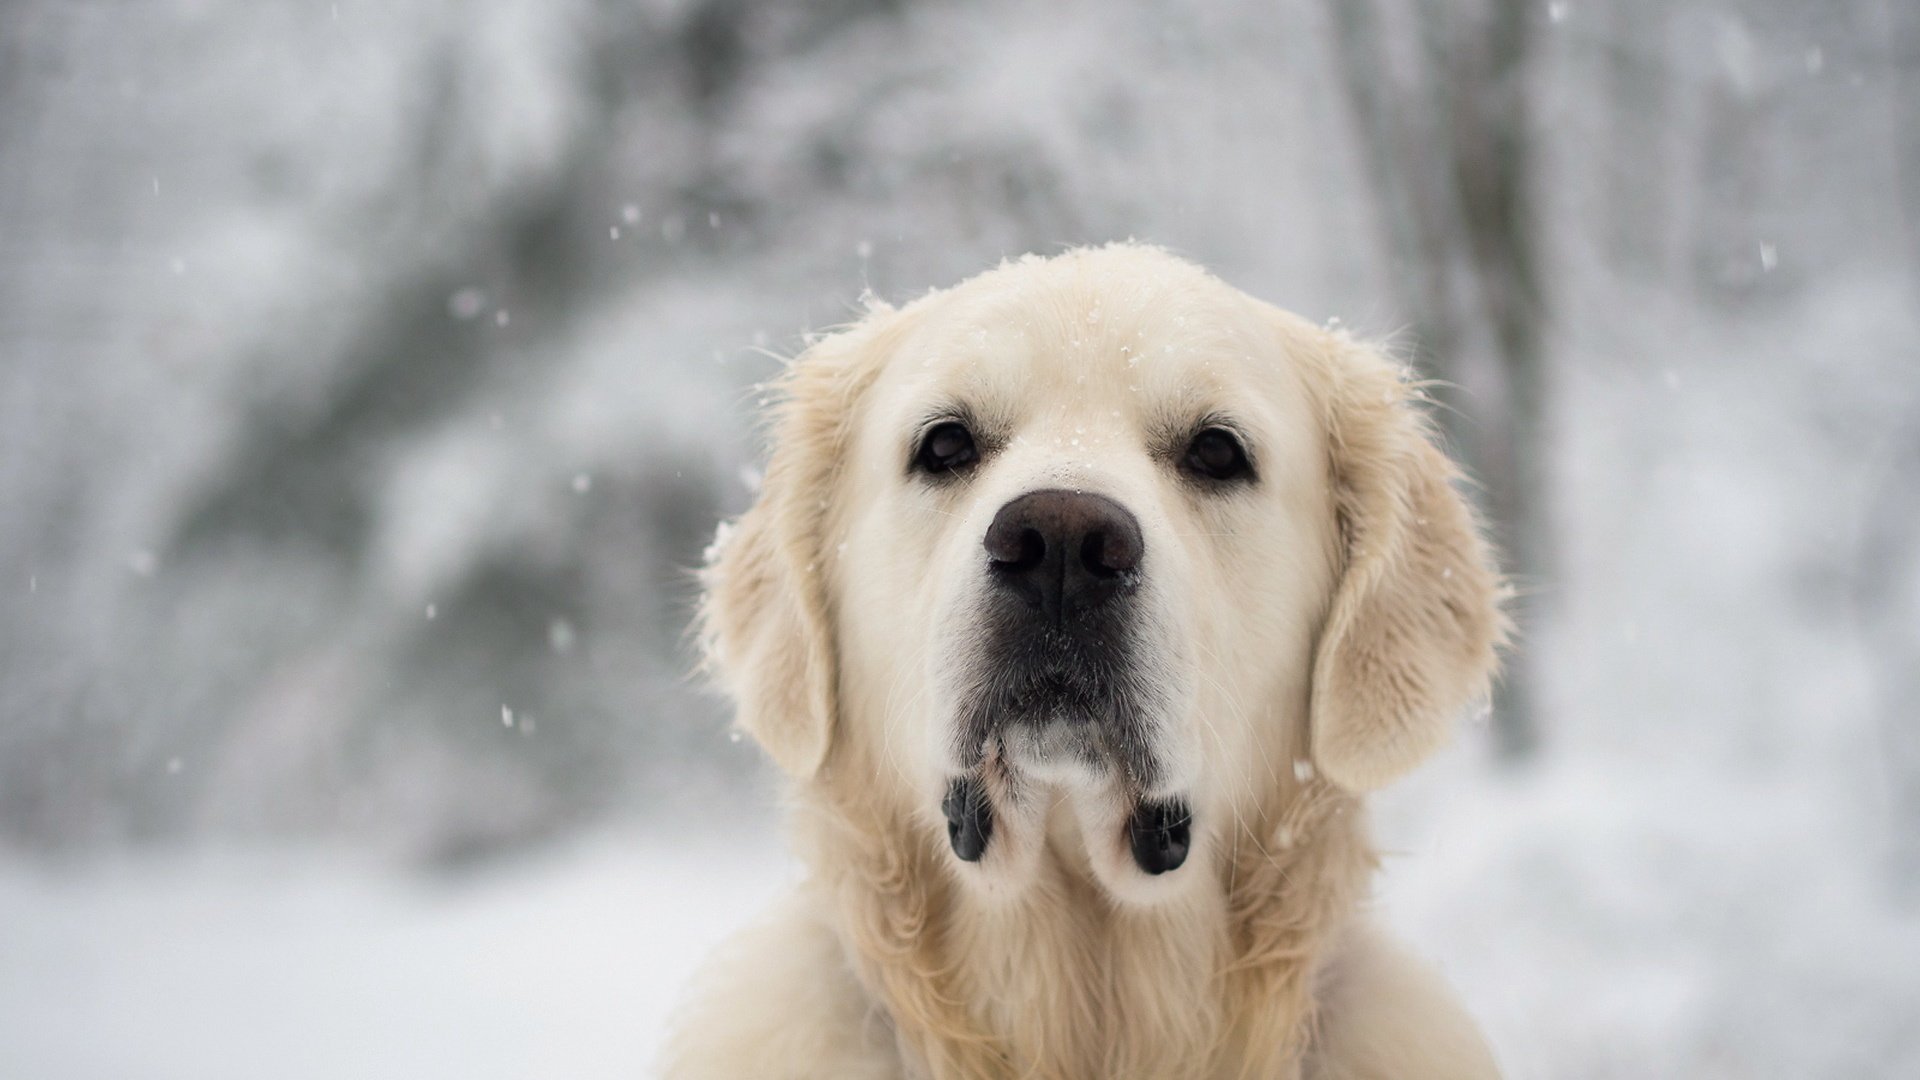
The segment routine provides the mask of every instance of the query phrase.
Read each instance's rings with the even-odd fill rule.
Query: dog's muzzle
[[[964,773],[949,784],[943,803],[952,851],[965,862],[982,860],[994,833],[994,808],[981,777],[988,768],[1007,768],[1016,788],[1021,766],[1072,764],[1135,792],[1153,790],[1157,766],[1145,735],[1150,725],[1140,711],[1153,695],[1134,671],[1135,601],[1147,552],[1139,522],[1128,509],[1105,495],[1048,488],[1021,495],[1000,508],[983,538],[990,586],[983,624],[984,648],[957,734]],[[1191,814],[1184,800],[1138,799],[1126,822],[1129,845],[1139,869],[1155,876],[1178,868],[1186,860],[1191,838]]]

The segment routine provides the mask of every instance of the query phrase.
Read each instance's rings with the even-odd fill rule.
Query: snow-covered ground
[[[9,865],[0,870],[0,1076],[15,1080],[463,1080],[644,1077],[678,986],[710,945],[753,914],[794,872],[769,835],[715,834],[700,841],[645,834],[602,837],[460,875],[423,877],[336,853],[230,852],[181,861],[152,857],[65,870]]]
[[[1387,856],[1378,894],[1384,916],[1458,984],[1514,1077],[1566,1080],[1657,1077],[1728,1078],[1897,1077],[1920,1073],[1920,905],[1887,895],[1854,819],[1794,775],[1736,777],[1698,758],[1657,763],[1608,754],[1504,776],[1485,772],[1458,752],[1387,798],[1379,814]]]
[[[350,856],[280,851],[126,860],[67,869],[12,864],[0,869],[0,1077],[40,1080],[329,1080],[644,1077],[680,985],[706,950],[766,904],[800,872],[769,825],[680,834],[612,832],[469,872],[424,876]],[[1379,823],[1389,853],[1378,894],[1381,914],[1458,984],[1515,1078],[1818,1078],[1920,1076],[1920,906],[1901,907],[1877,889],[1846,819],[1796,785],[1722,780],[1696,766],[1653,771],[1602,759],[1502,776],[1487,772],[1473,738],[1383,803]]]

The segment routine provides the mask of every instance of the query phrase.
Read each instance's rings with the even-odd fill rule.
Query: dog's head
[[[796,779],[882,788],[927,830],[941,830],[969,877],[993,890],[1028,879],[1050,844],[1075,846],[1111,894],[1148,901],[1230,834],[1235,822],[1313,772],[1352,792],[1370,790],[1405,772],[1442,743],[1454,713],[1485,688],[1503,626],[1489,554],[1399,370],[1370,349],[1257,302],[1157,249],[1120,246],[1011,263],[898,310],[883,308],[805,351],[783,378],[763,491],[709,565],[702,626],[710,660],[738,700],[740,722]]]

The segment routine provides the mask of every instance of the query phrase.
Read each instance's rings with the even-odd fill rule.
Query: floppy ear
[[[879,341],[894,311],[876,303],[865,320],[809,346],[768,389],[775,401],[768,413],[771,449],[762,487],[754,504],[735,523],[721,525],[701,576],[703,591],[696,622],[705,668],[736,701],[738,724],[756,739],[783,770],[801,780],[814,775],[828,755],[837,711],[835,647],[823,549],[836,478],[840,472],[855,402],[879,368]]]
[[[1350,791],[1371,791],[1406,773],[1445,742],[1455,714],[1487,689],[1509,626],[1499,607],[1504,590],[1475,514],[1454,487],[1459,471],[1434,443],[1432,430],[1394,364],[1349,337],[1315,330],[1324,349],[1332,476],[1341,543],[1341,576],[1316,650],[1310,724],[1314,760],[1324,776]]]

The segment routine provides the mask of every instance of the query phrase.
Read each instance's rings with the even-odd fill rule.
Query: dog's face
[[[958,290],[924,312],[898,341],[854,419],[835,553],[844,695],[870,691],[874,700],[846,704],[882,721],[886,752],[943,817],[958,855],[1013,874],[1038,854],[1046,812],[1063,801],[1077,817],[1095,869],[1118,886],[1181,866],[1200,824],[1231,819],[1232,793],[1266,780],[1255,772],[1289,767],[1281,700],[1302,708],[1312,640],[1331,582],[1336,534],[1327,486],[1326,435],[1298,371],[1274,361],[1275,329],[1256,307],[1208,280],[1116,279],[1112,269],[1064,264],[1004,273]]]
[[[1339,783],[1366,788],[1407,767],[1437,742],[1449,712],[1484,681],[1499,623],[1484,548],[1389,366],[1371,354],[1256,303],[1190,266],[1150,249],[1123,247],[1011,264],[898,312],[883,311],[796,361],[762,499],[711,571],[707,638],[742,699],[743,721],[790,771],[809,779],[833,751],[864,768],[946,842],[970,879],[1004,893],[1031,879],[1051,844],[1073,846],[1112,895],[1149,901],[1318,761]]]

